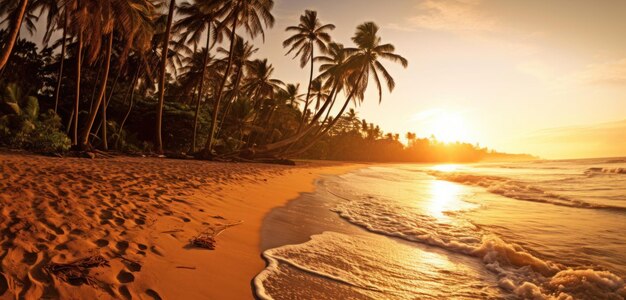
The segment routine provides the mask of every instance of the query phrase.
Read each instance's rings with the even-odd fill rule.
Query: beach
[[[0,157],[0,228],[0,299],[12,299],[16,297],[79,299],[83,298],[186,299],[248,299],[253,297],[252,280],[265,266],[260,247],[261,224],[267,213],[304,193],[313,191],[315,178],[323,174],[341,174],[360,167],[354,164],[315,162],[299,162],[297,167],[260,164],[228,163],[136,157],[118,157],[97,159],[45,157],[17,152],[1,152]],[[65,282],[50,266],[56,264],[71,263],[90,257],[102,257],[107,263],[84,269],[84,274]],[[214,250],[191,246],[190,239],[203,233],[214,236]]]

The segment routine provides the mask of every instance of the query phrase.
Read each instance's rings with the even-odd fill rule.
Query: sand
[[[343,173],[360,166],[351,164],[304,162],[297,167],[257,164],[225,163],[151,158],[118,157],[102,159],[56,158],[0,151],[0,299],[28,298],[103,299],[253,299],[251,279],[266,266],[260,255],[260,230],[264,217],[272,208],[284,205],[301,193],[313,191],[315,178],[323,174]],[[49,267],[55,263],[69,263],[98,255],[103,257],[109,264],[83,269],[81,276],[89,280],[67,282]],[[193,247],[188,240],[203,233],[215,236],[215,250]]]

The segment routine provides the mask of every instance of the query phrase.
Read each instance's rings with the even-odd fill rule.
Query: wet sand
[[[80,299],[88,298],[181,299],[252,299],[251,279],[266,266],[260,254],[260,236],[262,219],[271,209],[314,189],[313,181],[320,175],[344,173],[360,166],[350,164],[311,162],[302,162],[296,167],[256,164],[225,163],[147,158],[119,157],[103,159],[55,158],[18,153],[0,152],[0,284],[0,299],[12,299],[16,297]],[[109,264],[86,269],[84,276],[90,278],[88,283],[66,282],[46,268],[53,263],[70,263],[79,259],[101,255]],[[215,234],[215,250],[192,247],[188,240],[202,233]]]

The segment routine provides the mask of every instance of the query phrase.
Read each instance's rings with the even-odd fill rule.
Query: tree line
[[[321,22],[316,11],[306,10],[298,23],[284,29],[292,34],[283,44],[287,54],[297,59],[310,79],[304,84],[285,82],[273,76],[274,68],[268,60],[254,56],[259,48],[252,42],[274,25],[273,0],[216,0],[187,2],[139,0],[0,0],[0,17],[7,28],[1,32],[2,47],[0,54],[0,84],[3,91],[5,136],[12,126],[5,116],[12,114],[24,128],[24,116],[16,118],[15,106],[28,105],[27,97],[35,96],[43,108],[53,110],[47,118],[55,115],[54,127],[68,135],[72,148],[84,150],[132,147],[156,152],[179,151],[209,158],[215,155],[253,158],[299,156],[328,135],[350,104],[363,101],[368,87],[372,82],[382,98],[383,83],[391,92],[396,84],[384,65],[385,61],[407,66],[407,60],[396,53],[393,45],[382,42],[377,25],[370,21],[357,26],[350,48],[334,40],[331,35],[336,26]],[[39,51],[36,42],[19,37],[21,30],[44,30],[43,50]],[[45,18],[45,28],[36,28],[39,18]]]

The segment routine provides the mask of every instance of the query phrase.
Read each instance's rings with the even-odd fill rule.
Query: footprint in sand
[[[135,278],[133,274],[124,270],[121,270],[119,274],[117,276],[117,280],[122,283],[128,283],[133,282]]]
[[[117,216],[114,220],[115,223],[119,226],[123,225],[125,223],[125,219],[118,217]]]
[[[151,297],[155,300],[162,300],[162,299],[159,294],[155,291],[151,289],[147,289],[146,292],[147,295]]]
[[[120,286],[118,290],[119,290],[120,294],[126,299],[132,299],[132,296],[127,286]]]
[[[129,247],[129,243],[126,241],[120,241],[116,243],[116,247],[120,252],[124,252]]]
[[[131,262],[129,261],[124,263],[125,265],[129,270],[130,271],[134,273],[139,272],[140,272],[142,268],[141,264],[140,264],[136,262]]]
[[[95,243],[98,247],[103,248],[101,247],[105,247],[109,245],[109,241],[104,239],[99,239],[95,241]]]

